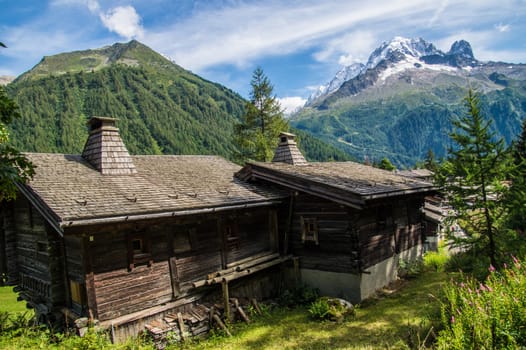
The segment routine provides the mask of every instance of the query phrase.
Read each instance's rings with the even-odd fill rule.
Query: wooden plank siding
[[[9,285],[13,285],[17,283],[19,278],[17,259],[16,254],[17,254],[16,247],[16,230],[14,218],[14,213],[13,202],[9,203],[4,203],[2,210],[2,240],[3,246],[1,252],[3,256],[0,258],[4,264],[3,268],[0,272],[6,274],[3,276],[7,279],[6,283]]]
[[[16,258],[18,277],[18,285],[22,296],[37,308],[37,313],[53,313],[59,306],[64,305],[67,294],[65,288],[63,251],[62,240],[58,233],[54,231],[26,199],[20,197],[14,202],[13,221],[13,228],[16,232]]]
[[[291,252],[300,257],[300,264],[302,268],[336,272],[356,273],[364,270],[403,251],[422,243],[421,220],[419,213],[419,200],[385,199],[361,210],[351,208],[311,195],[301,193],[295,196],[293,212],[290,245]],[[318,232],[318,245],[311,242],[302,242],[302,218],[316,218]]]
[[[269,213],[268,210],[255,210],[253,211],[241,212],[230,216],[221,220],[224,237],[226,241],[226,263],[229,264],[264,251],[271,251],[270,241],[271,243],[271,234]],[[229,237],[228,233],[224,231],[229,227],[234,230],[233,237]]]
[[[300,257],[300,266],[303,268],[339,272],[350,272],[358,270],[358,250],[353,212],[341,205],[321,198],[305,194],[298,194],[295,199],[294,208],[291,225],[290,249],[293,254]],[[318,229],[318,245],[311,242],[302,242],[301,235],[302,231],[301,222],[301,217],[307,217],[316,218]]]
[[[371,207],[363,211],[360,216],[359,227],[359,238],[361,245],[361,252],[360,252],[362,268],[365,269],[417,245],[422,243],[421,219],[419,208],[419,201],[411,199],[407,200],[397,200],[396,198],[389,201],[384,200],[384,203]]]
[[[182,298],[194,289],[191,282],[204,279],[210,274],[225,268],[227,264],[264,252],[275,250],[277,245],[277,220],[273,208],[239,210],[217,214],[123,224],[105,225],[97,228],[75,229],[75,236],[66,240],[67,261],[71,268],[69,278],[76,278],[84,271],[89,307],[96,318],[102,321],[108,320]],[[130,255],[130,238],[139,237],[147,248],[147,258],[139,262],[133,263],[133,251]],[[85,264],[84,268],[78,264],[81,260]]]

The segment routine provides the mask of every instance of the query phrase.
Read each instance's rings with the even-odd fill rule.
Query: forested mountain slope
[[[462,102],[469,86],[481,92],[482,114],[494,120],[493,126],[497,136],[510,142],[520,133],[522,121],[526,116],[526,65],[497,62],[482,62],[475,59],[470,44],[462,40],[454,43],[449,52],[444,53],[422,39],[396,38],[383,44],[372,53],[366,64],[355,64],[344,68],[326,85],[312,95],[307,104],[292,120],[292,125],[316,136],[357,158],[367,158],[373,162],[378,162],[384,157],[390,158],[398,167],[410,167],[423,160],[430,149],[438,157],[444,156],[449,145],[449,134],[451,130],[451,120],[466,112]]]
[[[87,136],[86,120],[91,116],[96,115],[117,118],[123,139],[132,154],[216,154],[231,159],[234,151],[231,140],[232,128],[244,111],[245,100],[236,93],[225,87],[206,80],[184,69],[137,41],[124,44],[116,44],[100,49],[71,52],[43,58],[41,62],[7,86],[8,93],[13,97],[19,106],[22,117],[11,125],[11,139],[15,146],[24,151],[72,153],[80,154]],[[303,138],[307,157],[313,160],[342,159],[348,157],[344,153],[306,135]]]

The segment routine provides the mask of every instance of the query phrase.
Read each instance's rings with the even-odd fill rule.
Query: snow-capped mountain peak
[[[397,62],[402,60],[408,56],[418,58],[425,56],[443,53],[432,44],[427,42],[421,38],[412,39],[401,37],[394,37],[390,42],[385,42],[371,54],[367,63],[367,68],[374,68],[383,60],[388,60],[392,62]]]
[[[319,89],[311,95],[306,102],[307,106],[310,102],[323,95],[327,95],[339,89],[343,83],[359,75],[365,67],[365,65],[361,63],[355,63],[344,67],[336,73],[335,77],[327,84],[319,87]]]
[[[421,38],[408,38],[397,36],[391,40],[383,43],[376,49],[370,55],[366,64],[356,63],[341,69],[332,80],[310,96],[305,105],[310,106],[314,101],[329,95],[341,88],[348,81],[354,79],[359,79],[370,70],[374,70],[378,73],[375,78],[381,81],[385,81],[389,76],[411,69],[427,69],[445,71],[453,71],[460,68],[465,68],[469,69],[479,63],[474,57],[471,46],[467,41],[463,40],[454,42],[449,52],[445,53],[438,49],[432,44]],[[374,83],[369,77],[367,85]]]
[[[463,40],[459,40],[461,41],[455,41],[452,45],[450,50],[447,55],[456,55],[469,59],[474,59],[473,51],[472,50],[471,46],[468,41]]]

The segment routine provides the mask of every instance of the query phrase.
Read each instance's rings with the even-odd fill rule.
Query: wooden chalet
[[[254,184],[271,184],[290,194],[288,203],[282,206],[280,215],[286,223],[282,230],[285,249],[298,258],[303,283],[319,288],[322,294],[345,298],[353,302],[358,302],[369,296],[377,289],[384,286],[396,278],[401,260],[413,260],[422,256],[424,235],[423,224],[424,197],[435,190],[430,183],[397,175],[391,172],[352,162],[307,163],[298,150],[292,134],[283,133],[272,163],[250,162],[237,174],[239,178]]]
[[[36,167],[36,176],[27,184],[19,186],[20,194],[15,202],[4,203],[2,214],[3,225],[0,231],[0,247],[3,256],[2,271],[24,300],[35,309],[41,321],[58,322],[66,318],[68,322],[88,318],[97,319],[101,326],[111,328],[114,339],[118,341],[135,334],[151,321],[194,305],[208,295],[232,296],[268,297],[279,290],[275,284],[281,282],[265,272],[279,270],[279,265],[287,259],[279,255],[278,210],[288,195],[267,186],[256,186],[233,177],[240,167],[216,156],[130,156],[119,135],[114,119],[94,117],[89,122],[90,133],[82,155],[47,154],[31,153],[26,155]]]

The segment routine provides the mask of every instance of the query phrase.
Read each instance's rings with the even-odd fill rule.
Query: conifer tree
[[[26,182],[33,176],[34,172],[32,164],[15,148],[9,144],[9,135],[6,126],[9,123],[15,118],[19,117],[18,106],[7,95],[3,86],[0,86],[0,200],[9,200],[15,198],[17,191],[16,182]]]
[[[450,235],[450,239],[461,245],[467,245],[474,250],[474,254],[485,254],[493,266],[498,267],[498,255],[503,243],[505,230],[502,224],[503,216],[505,212],[505,200],[506,188],[504,182],[512,166],[508,152],[504,146],[503,139],[496,139],[495,134],[490,131],[491,121],[484,118],[480,110],[480,98],[477,92],[470,89],[464,101],[467,108],[467,114],[452,122],[455,130],[449,135],[456,145],[449,149],[447,158],[440,167],[437,176],[437,182],[443,190],[446,198],[454,209],[447,221],[460,225],[463,231],[461,235]]]
[[[518,233],[521,237],[517,237],[518,241],[522,241],[526,232],[526,150],[526,120],[523,120],[522,132],[517,141],[512,147],[513,157],[515,168],[510,174],[511,184],[509,194],[507,198],[507,202],[509,210],[508,224],[511,229]]]
[[[241,163],[249,159],[259,161],[270,161],[277,145],[279,132],[288,131],[289,126],[283,115],[283,111],[277,99],[273,94],[273,87],[261,68],[259,66],[254,72],[252,77],[250,99],[245,106],[245,114],[242,116],[239,124],[235,126],[234,133],[234,142],[238,149],[236,160]]]
[[[9,134],[6,125],[12,122],[16,118],[20,117],[17,104],[8,97],[4,87],[0,85],[0,201],[14,199],[17,192],[16,182],[25,182],[31,179],[34,173],[33,164],[15,148],[9,144]],[[0,47],[6,48],[6,45],[0,42]]]
[[[396,168],[387,157],[384,157],[380,162],[378,166],[381,169],[392,171],[396,170]]]

